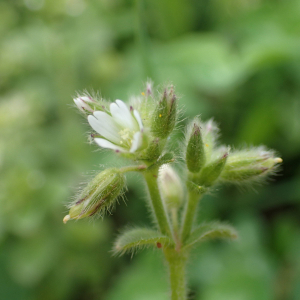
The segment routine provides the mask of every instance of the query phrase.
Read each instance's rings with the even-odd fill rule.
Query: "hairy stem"
[[[159,190],[157,181],[158,173],[158,168],[151,168],[151,170],[148,170],[143,173],[144,176],[147,184],[150,197],[155,216],[160,230],[162,233],[172,237],[172,233],[169,220],[166,211],[164,204],[161,198]]]
[[[187,257],[186,253],[176,251],[176,250],[168,248],[167,247],[164,251],[165,256],[168,263],[169,269],[170,282],[171,290],[171,300],[186,300],[187,295],[186,288],[186,265]]]
[[[182,226],[181,239],[184,244],[184,242],[189,236],[191,232],[194,221],[195,215],[197,208],[198,203],[200,199],[204,193],[204,189],[198,192],[196,192],[189,190],[188,195],[188,200],[184,213]]]

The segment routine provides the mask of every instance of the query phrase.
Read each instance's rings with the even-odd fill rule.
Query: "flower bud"
[[[200,171],[200,170],[204,165],[206,160],[204,146],[201,134],[200,128],[200,124],[196,121],[194,121],[192,129],[189,138],[186,150],[186,161],[187,167],[190,172],[196,173]]]
[[[219,177],[226,163],[228,155],[228,152],[224,153],[221,157],[214,160],[204,166],[200,172],[199,176],[197,176],[196,183],[200,186],[204,186],[208,187],[212,186]]]
[[[271,172],[275,170],[277,164],[282,162],[282,158],[274,158],[274,154],[272,151],[268,151],[261,147],[247,150],[237,151],[233,153],[229,156],[225,167],[221,175],[221,179],[228,182],[237,183],[249,182],[253,181],[257,181],[268,175]]]
[[[160,171],[159,176],[159,184],[162,197],[166,204],[169,210],[170,209],[174,208],[178,209],[181,205],[183,200],[184,193],[183,195],[183,189],[181,181],[179,177],[171,166],[167,165],[164,165]]]
[[[121,195],[124,189],[125,185],[125,177],[119,170],[115,168],[110,168],[112,169],[107,169],[101,172],[85,187],[76,201],[70,205],[70,210],[68,215],[64,217],[64,223],[71,219],[80,219],[98,214],[99,216],[106,210],[113,206],[117,197]]]
[[[170,88],[166,88],[163,94],[162,98],[157,105],[152,116],[151,133],[156,137],[163,138],[167,138],[173,130],[176,122],[177,116],[177,105],[176,96],[174,92],[172,85]]]
[[[78,97],[73,99],[74,101],[74,102],[80,111],[86,115],[93,114],[94,111],[99,110],[104,110],[104,107],[98,102],[91,97],[89,96],[80,96]]]

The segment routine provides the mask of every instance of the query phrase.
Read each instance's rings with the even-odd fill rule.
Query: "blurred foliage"
[[[74,299],[115,299],[134,300],[167,299],[168,291],[166,274],[159,251],[145,251],[132,259],[111,257],[110,251],[117,231],[127,224],[147,225],[150,221],[145,207],[142,180],[133,175],[129,178],[128,204],[120,203],[113,215],[93,222],[73,222],[63,225],[62,219],[66,211],[63,206],[72,198],[79,183],[87,180],[90,174],[82,175],[87,170],[101,170],[101,163],[108,167],[118,165],[113,155],[97,151],[97,147],[86,142],[86,132],[88,128],[72,105],[72,98],[79,90],[100,91],[102,95],[113,100],[117,98],[125,100],[134,93],[140,92],[148,76],[158,85],[171,80],[181,95],[185,118],[199,113],[204,120],[213,116],[221,128],[223,142],[238,147],[264,144],[279,151],[284,161],[280,175],[268,185],[244,192],[232,187],[225,187],[203,200],[198,217],[208,221],[214,218],[229,221],[239,229],[240,240],[229,244],[221,242],[203,244],[193,255],[194,262],[190,264],[191,298],[199,300],[246,300],[258,299],[295,300],[300,298],[300,183],[300,2],[296,0],[227,0],[135,0],[1,0],[0,5],[0,240],[0,299],[41,299],[45,300]]]

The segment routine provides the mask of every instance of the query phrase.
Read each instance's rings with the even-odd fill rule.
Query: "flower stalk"
[[[188,192],[188,199],[185,210],[183,216],[182,225],[183,223],[181,234],[181,239],[183,242],[186,241],[190,234],[195,220],[195,216],[197,209],[197,207],[201,197],[203,196],[205,192],[205,188],[201,187],[200,186],[198,191],[191,189]]]
[[[146,181],[149,194],[151,200],[151,204],[153,209],[154,215],[158,225],[161,232],[162,233],[166,235],[171,237],[172,233],[169,219],[166,210],[164,203],[161,198],[159,189],[157,181],[158,175],[158,168],[154,168],[152,169],[147,171],[143,173],[144,177]]]

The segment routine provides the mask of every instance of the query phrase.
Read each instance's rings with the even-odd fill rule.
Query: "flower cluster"
[[[276,165],[282,162],[281,158],[275,156],[274,151],[266,149],[265,147],[260,147],[231,151],[229,146],[218,146],[217,143],[219,129],[213,120],[203,123],[197,117],[189,126],[186,137],[185,159],[188,172],[188,179],[192,186],[200,186],[209,187],[219,182],[228,182],[236,184],[247,184],[264,180],[268,175],[276,170]]]
[[[162,164],[171,159],[169,155],[164,156],[164,148],[166,140],[173,130],[177,119],[177,105],[173,87],[167,86],[161,94],[154,96],[152,89],[152,85],[148,82],[146,93],[142,93],[142,97],[136,98],[133,104],[127,106],[123,101],[118,99],[108,105],[103,99],[97,100],[88,95],[79,96],[73,100],[80,112],[84,114],[90,126],[95,131],[91,135],[95,143],[102,148],[111,149],[123,156],[137,161],[141,161],[148,165],[154,164],[156,162]],[[104,209],[112,204],[122,192],[125,184],[124,175],[118,169],[112,168],[99,173],[88,185],[74,202],[70,206],[69,214],[64,219],[64,223],[71,219],[80,219],[89,216],[100,214]]]
[[[259,182],[276,170],[276,165],[282,162],[281,158],[276,158],[273,151],[261,147],[245,149],[238,151],[230,151],[230,147],[218,146],[217,142],[219,130],[215,122],[211,120],[203,123],[198,117],[188,124],[182,150],[184,158],[183,174],[179,177],[173,169],[166,166],[166,164],[174,160],[174,155],[170,152],[166,152],[167,139],[173,131],[178,118],[177,99],[173,86],[169,85],[160,93],[153,93],[152,85],[148,83],[144,92],[128,105],[120,99],[110,104],[102,99],[96,99],[88,95],[77,96],[74,101],[80,112],[84,114],[93,132],[91,135],[95,143],[102,148],[106,148],[114,151],[120,155],[142,164],[150,170],[154,168],[159,169],[161,165],[165,165],[162,169],[159,178],[160,191],[167,209],[174,211],[180,208],[184,201],[184,186],[182,182],[186,182],[186,188],[191,191],[202,194],[219,182],[226,182],[241,184]],[[120,169],[112,168],[99,173],[82,192],[78,199],[71,204],[69,213],[64,220],[77,219],[101,213],[105,208],[110,207],[123,192],[125,185],[125,177]]]

